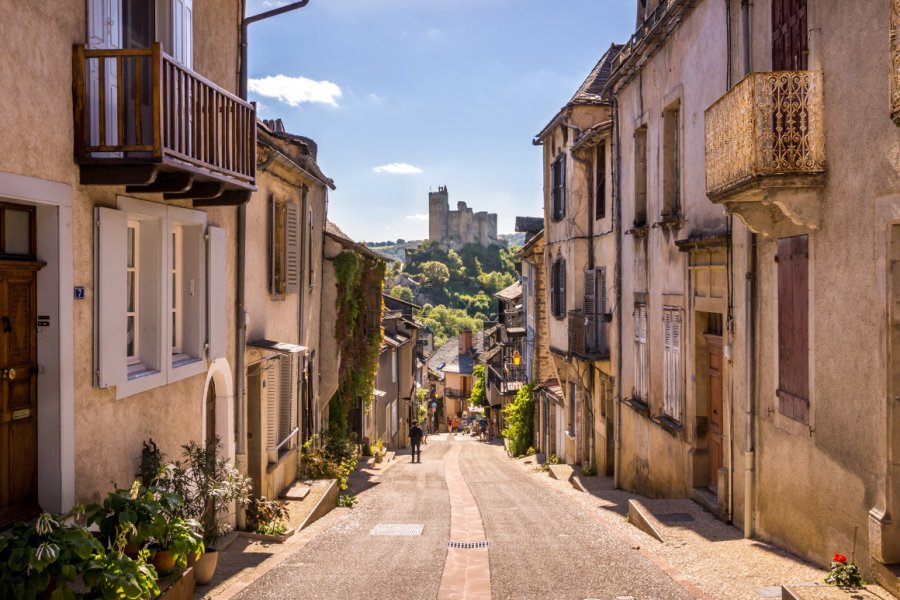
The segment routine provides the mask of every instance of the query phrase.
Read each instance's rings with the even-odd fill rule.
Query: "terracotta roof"
[[[479,358],[482,362],[486,363],[493,359],[502,349],[502,346],[498,345],[488,350],[483,352],[479,354]]]
[[[544,390],[560,400],[564,399],[562,388],[557,379],[550,379],[542,382],[534,389],[539,390]]]
[[[378,253],[373,251],[363,244],[356,242],[345,233],[334,223],[326,219],[325,234],[340,242],[346,246],[351,246],[359,252],[377,260],[384,262],[392,262],[388,258]]]

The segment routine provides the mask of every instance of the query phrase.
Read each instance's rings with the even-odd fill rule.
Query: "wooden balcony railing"
[[[226,189],[253,189],[256,169],[256,116],[254,106],[183,66],[164,53],[158,43],[147,49],[87,49],[82,46],[74,46],[73,75],[76,161],[83,165],[110,164],[161,164],[170,172],[182,170],[200,180],[224,183]]]
[[[753,180],[773,176],[814,175],[823,174],[825,170],[822,87],[822,73],[805,71],[751,73],[705,111],[706,165],[706,187],[708,196],[715,201]]]
[[[900,0],[893,0],[892,5],[891,38],[891,115],[893,120],[896,125],[900,126]]]
[[[449,398],[467,400],[471,395],[471,391],[469,390],[453,388],[445,388],[444,393],[444,397]]]
[[[569,343],[568,351],[579,356],[592,359],[608,357],[609,351],[606,341],[609,327],[606,315],[585,315],[582,310],[571,310],[567,318],[569,335],[568,339]]]

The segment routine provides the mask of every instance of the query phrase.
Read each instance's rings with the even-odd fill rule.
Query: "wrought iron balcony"
[[[591,360],[608,359],[609,351],[605,343],[608,328],[608,324],[605,315],[586,315],[580,310],[573,310],[568,312],[568,353]]]
[[[900,0],[893,0],[892,6],[891,39],[891,100],[892,98],[891,111],[892,119],[897,126],[900,126]]]
[[[751,73],[705,111],[706,163],[706,193],[712,201],[726,204],[729,209],[735,211],[756,230],[767,229],[771,223],[753,223],[761,215],[772,215],[769,205],[778,209],[794,223],[814,227],[818,217],[818,196],[824,183],[825,159],[823,120],[822,73],[805,71]]]
[[[445,388],[444,393],[444,397],[454,399],[468,400],[471,395],[471,391],[466,390],[462,389],[452,388]]]
[[[128,193],[163,193],[165,199],[193,199],[195,205],[220,205],[245,203],[255,186],[256,162],[256,116],[255,107],[180,64],[164,53],[158,43],[147,49],[89,49],[75,45],[73,62],[75,160],[81,167],[81,182],[85,185],[127,185]]]

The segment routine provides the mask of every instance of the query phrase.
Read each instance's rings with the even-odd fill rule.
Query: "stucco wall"
[[[70,351],[74,363],[75,501],[99,500],[111,487],[111,482],[127,487],[134,477],[142,441],[152,437],[172,459],[180,455],[180,444],[202,439],[205,375],[199,375],[118,401],[114,391],[93,388],[93,210],[95,206],[115,207],[117,194],[124,194],[123,186],[83,187],[78,184],[78,172],[73,156],[72,73],[72,44],[86,42],[86,2],[70,1],[62,11],[58,3],[21,3],[3,0],[0,7],[4,14],[4,35],[0,41],[0,50],[6,56],[24,59],[4,61],[0,68],[0,80],[14,83],[3,88],[4,110],[0,112],[0,171],[31,176],[73,186],[72,234],[74,242],[72,262],[74,285],[86,287],[86,298],[74,304],[74,346]],[[232,90],[236,82],[236,45],[237,2],[196,1],[194,8],[195,71]],[[229,248],[234,248],[234,209],[208,209],[208,224],[226,228]],[[234,306],[234,252],[227,252],[226,293],[227,305]],[[227,359],[233,365],[233,311],[228,311]],[[28,68],[22,68],[26,51]],[[160,201],[158,196],[144,199]]]

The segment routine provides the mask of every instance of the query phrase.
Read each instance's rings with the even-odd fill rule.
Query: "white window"
[[[267,456],[269,463],[275,463],[288,450],[296,446],[296,441],[299,431],[296,408],[299,354],[293,352],[281,355],[264,363],[265,374],[264,381],[266,405]]]
[[[118,209],[97,208],[95,265],[95,360],[96,382],[99,387],[115,387],[120,398],[204,372],[207,360],[224,356],[226,319],[225,292],[225,238],[223,229],[207,228],[205,212],[119,197]]]
[[[127,224],[126,255],[126,288],[127,292],[126,309],[126,342],[127,346],[126,355],[128,366],[135,365],[140,362],[138,351],[140,341],[138,335],[140,327],[139,318],[139,280],[140,276],[139,267],[139,247],[140,223],[130,220]]]
[[[647,335],[647,306],[644,304],[636,304],[634,311],[635,366],[635,375],[633,396],[638,399],[649,403],[648,358]]]
[[[398,378],[397,350],[392,349],[391,354],[391,379],[392,383],[396,383]]]
[[[680,307],[664,307],[664,314],[664,404],[663,408],[664,414],[677,421],[680,420],[681,410],[681,394],[680,355],[682,320],[682,315]]]

